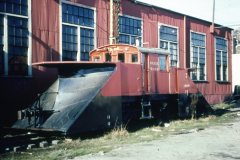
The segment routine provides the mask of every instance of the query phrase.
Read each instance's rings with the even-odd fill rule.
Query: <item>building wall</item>
[[[213,104],[223,102],[223,101],[226,97],[227,96],[231,94],[232,69],[231,65],[232,47],[232,42],[231,33],[229,30],[221,29],[221,32],[219,29],[215,29],[215,33],[214,34],[210,33],[210,25],[206,23],[192,19],[190,19],[189,22],[189,30],[197,32],[205,33],[206,35],[206,40],[207,46],[206,44],[207,55],[206,60],[207,58],[207,78],[206,82],[200,83],[201,82],[196,82],[196,84],[199,89],[206,98],[209,103]],[[215,78],[215,36],[223,37],[224,38],[228,39],[228,82],[221,83],[216,81]],[[190,56],[188,51],[187,60]],[[187,65],[189,68],[189,61]]]
[[[32,62],[34,63],[44,61],[48,61],[59,60],[59,53],[60,49],[59,44],[59,29],[60,25],[59,18],[59,2],[56,0],[32,0]]]
[[[233,54],[232,57],[232,91],[234,91],[235,84],[236,85],[240,85],[240,81],[239,66],[240,58],[240,54]]]

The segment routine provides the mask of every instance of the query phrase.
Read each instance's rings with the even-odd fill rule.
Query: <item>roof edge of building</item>
[[[155,8],[164,10],[170,12],[180,15],[188,17],[194,19],[205,22],[205,23],[209,23],[211,26],[212,22],[199,18],[195,17],[182,13],[168,9],[162,7],[147,3],[139,1],[140,0],[129,0],[131,1],[136,4],[137,4],[149,7],[153,7]],[[218,28],[225,28],[230,30],[234,30],[234,29],[220,24],[214,23],[217,27]]]

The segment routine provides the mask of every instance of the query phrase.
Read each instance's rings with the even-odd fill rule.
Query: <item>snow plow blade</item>
[[[62,132],[64,135],[78,133],[84,131],[88,131],[107,128],[107,115],[105,116],[107,109],[102,109],[98,99],[101,99],[101,103],[104,103],[100,91],[104,85],[111,76],[115,69],[115,64],[78,64],[74,65],[62,64],[46,64],[42,66],[59,69],[58,70],[58,77],[56,81],[43,93],[39,96],[35,102],[30,107],[25,109],[18,112],[19,120],[15,122],[12,128],[18,129],[39,130],[48,130],[50,129],[57,132]],[[118,114],[119,110],[115,112]]]

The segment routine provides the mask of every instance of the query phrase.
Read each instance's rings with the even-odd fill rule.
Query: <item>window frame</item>
[[[220,82],[229,82],[229,59],[228,52],[229,54],[228,45],[228,39],[224,38],[225,37],[215,36],[214,39],[215,54],[214,58],[215,56],[215,62],[214,60],[215,68],[215,81]],[[223,54],[224,50],[221,50],[217,49],[217,38],[220,39],[225,40],[226,42],[226,57],[227,63],[226,76],[226,80],[223,80]],[[217,79],[217,61],[216,63],[217,59],[217,51],[220,51],[221,53],[221,62],[220,75],[221,73],[220,77],[220,80]]]
[[[162,23],[158,23],[158,32],[157,30],[158,36],[158,47],[159,49],[161,44],[160,43],[161,40],[160,37],[161,39],[160,34],[160,30],[161,26],[163,26],[176,29],[177,31],[177,43],[172,41],[163,40],[161,41],[167,42],[168,46],[167,52],[168,50],[170,54],[169,63],[171,68],[172,67],[179,67],[180,65],[180,58],[179,43],[179,27],[177,26],[175,26],[167,24]],[[170,47],[170,43],[178,44],[177,45],[177,57],[178,55],[177,61],[177,65],[175,66],[170,65],[172,64],[171,61],[171,56]]]
[[[191,72],[191,76],[190,74],[192,80],[195,81],[199,81],[199,82],[203,81],[201,82],[207,81],[207,52],[206,54],[207,50],[206,48],[207,46],[207,34],[205,33],[195,31],[191,30],[190,31],[190,68],[193,68],[192,63],[193,51],[193,47],[198,48],[198,56],[197,71],[196,70],[197,74],[197,79],[193,80],[192,78],[192,74]],[[199,34],[199,35],[203,35],[205,37],[204,42],[205,40],[205,46],[203,47],[198,45],[198,46],[193,45],[192,40],[192,33]],[[204,49],[205,51],[205,64],[204,71],[205,75],[204,76],[204,80],[200,80],[200,75],[201,77],[200,72],[200,49]]]
[[[27,0],[28,9],[27,10],[27,15],[13,14],[15,13],[0,12],[1,15],[3,15],[3,74],[0,75],[0,76],[15,77],[32,77],[32,23],[31,8],[32,10],[31,4],[32,6],[31,0]],[[19,75],[17,74],[9,75],[9,51],[8,36],[9,38],[8,29],[8,17],[12,17],[17,18],[27,19],[28,23],[27,30],[28,28],[28,42],[27,61],[26,66],[27,64],[27,74],[25,75]]]
[[[124,17],[136,20],[140,20],[141,22],[141,36],[131,34],[125,33],[121,33],[120,30],[120,26],[118,26],[119,32],[119,38],[121,34],[122,35],[130,37],[129,38],[129,43],[123,43],[126,44],[132,45],[131,42],[132,37],[141,38],[141,41],[139,41],[139,45],[140,43],[139,47],[142,47],[143,45],[143,19],[138,17],[128,15],[124,14],[119,14],[119,18],[120,16],[123,17]],[[135,45],[137,45],[136,43]]]
[[[63,61],[63,39],[62,35],[63,25],[74,27],[77,27],[77,57],[76,61],[81,61],[81,38],[80,29],[92,29],[94,32],[93,42],[94,46],[93,48],[94,50],[97,46],[97,40],[96,42],[97,36],[96,21],[96,8],[94,7],[89,6],[77,3],[72,2],[65,0],[60,0],[59,11],[59,15],[60,22],[59,20],[60,26],[60,35],[59,33],[60,39],[59,37],[60,45],[60,53],[59,60],[62,61]],[[93,14],[94,22],[93,27],[86,26],[63,22],[62,11],[62,4],[64,3],[68,5],[71,5],[84,8],[93,10],[94,13]]]

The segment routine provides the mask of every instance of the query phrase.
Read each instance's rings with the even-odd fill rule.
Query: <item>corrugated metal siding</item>
[[[218,30],[220,29],[216,29],[214,35],[210,33],[210,25],[200,21],[195,20],[191,19],[193,20],[190,20],[190,30],[197,32],[205,33],[206,35],[206,45],[207,73],[207,82],[205,83],[198,83],[196,84],[199,89],[204,95],[209,103],[212,104],[223,102],[224,99],[232,93],[231,88],[232,75],[231,70],[232,70],[231,66],[232,44],[231,32],[224,29]],[[228,73],[228,77],[229,83],[219,83],[215,81],[215,36],[223,37],[224,38],[228,39]],[[190,59],[190,54],[189,57],[186,57]]]
[[[32,62],[39,62],[44,61],[59,60],[59,22],[59,4],[58,0],[32,0]]]

